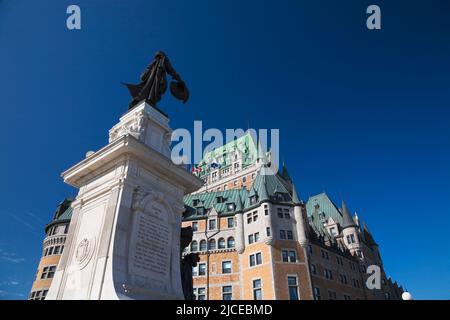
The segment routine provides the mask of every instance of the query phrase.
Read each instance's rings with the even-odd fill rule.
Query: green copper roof
[[[71,204],[73,200],[69,199],[64,199],[58,206],[54,215],[53,219],[50,223],[46,225],[45,230],[47,233],[48,228],[56,224],[63,222],[67,222],[71,220],[72,214],[72,209]]]
[[[184,201],[186,208],[185,219],[193,219],[202,217],[201,210],[199,211],[195,208],[202,207],[206,210],[210,210],[214,208],[218,214],[234,214],[239,211],[248,209],[257,206],[261,203],[267,201],[274,203],[279,203],[287,205],[293,205],[293,200],[291,195],[285,187],[277,175],[262,175],[259,171],[249,192],[245,189],[233,189],[222,191],[205,192],[188,195],[184,197]],[[256,202],[251,202],[250,197],[256,197]],[[234,206],[229,207],[230,203]]]
[[[243,156],[243,162],[242,166],[245,167],[255,162],[257,158],[257,148],[254,141],[249,131],[242,136],[216,149],[205,154],[203,160],[197,165],[202,168],[202,172],[200,172],[200,176],[204,176],[206,174],[211,170],[208,167],[208,165],[214,162],[218,163],[222,169],[231,165],[233,162],[232,154],[236,151],[240,152]]]
[[[322,193],[315,196],[309,198],[306,204],[307,214],[309,218],[314,230],[318,231],[323,234],[323,223],[327,221],[329,217],[342,226],[343,221],[342,216],[336,205],[333,203],[326,193]]]
[[[292,194],[292,200],[294,204],[299,204],[302,202],[299,199],[295,186],[296,185],[293,185]]]

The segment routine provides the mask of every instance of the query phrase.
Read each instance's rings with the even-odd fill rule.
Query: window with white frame
[[[298,288],[297,277],[295,276],[288,276],[288,281],[287,279],[288,285],[289,296],[290,300],[299,300]]]
[[[249,257],[250,267],[262,264],[262,255],[259,251],[259,253],[251,254]]]
[[[232,286],[223,286],[222,289],[222,300],[232,300]]]
[[[198,266],[198,274],[199,276],[203,276],[206,275],[206,263],[199,263]]]
[[[232,272],[232,265],[231,261],[222,261],[222,273],[224,274],[228,274]]]
[[[256,300],[262,300],[262,290],[261,279],[256,279],[252,281],[253,289],[253,299]]]

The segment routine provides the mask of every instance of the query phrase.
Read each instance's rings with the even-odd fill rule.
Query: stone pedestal
[[[170,140],[171,130],[168,125],[169,119],[159,111],[145,103],[141,103],[120,118],[120,122],[109,131],[109,144],[80,162],[62,174],[65,182],[79,189],[79,193],[73,204],[73,214],[64,251],[46,299],[183,299],[180,272],[180,238],[181,216],[184,209],[183,196],[200,188],[203,182],[170,160]]]

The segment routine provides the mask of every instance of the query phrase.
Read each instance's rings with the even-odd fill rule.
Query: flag
[[[215,169],[220,168],[221,165],[220,164],[216,162],[212,162],[209,166],[211,167],[209,168]]]
[[[198,173],[202,172],[202,168],[201,167],[197,167],[194,165],[191,170],[193,174],[194,173]]]

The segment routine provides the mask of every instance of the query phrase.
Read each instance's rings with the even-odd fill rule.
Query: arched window
[[[220,238],[218,241],[218,249],[222,249],[226,248],[225,238],[224,240],[224,238]]]
[[[201,240],[200,243],[200,251],[206,251],[207,247],[206,240]]]
[[[215,250],[216,248],[216,243],[215,239],[211,239],[210,241],[209,239],[209,243],[208,246],[209,250]]]
[[[229,237],[227,241],[227,247],[230,248],[234,248],[235,244],[235,239],[233,237]]]
[[[198,251],[198,245],[197,241],[192,241],[191,246],[191,252],[195,252]]]

